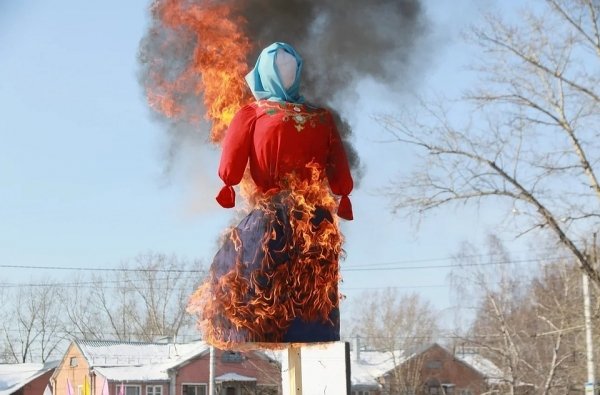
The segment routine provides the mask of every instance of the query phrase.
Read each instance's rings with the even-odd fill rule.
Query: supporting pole
[[[586,273],[582,273],[582,285],[584,304],[584,323],[585,327],[586,349],[587,371],[587,381],[585,387],[585,395],[598,395],[598,388],[596,384],[593,341],[592,325],[591,314],[589,286],[589,279]],[[596,265],[598,261],[597,240],[597,233],[593,232],[593,237],[592,254],[590,258],[591,262]]]
[[[216,395],[215,388],[215,350],[214,346],[210,346],[209,363],[209,385],[208,394],[211,395]]]
[[[587,372],[586,395],[589,393],[593,395],[596,395],[595,384],[596,386],[594,367],[594,354],[592,336],[591,310],[590,307],[589,282],[587,275],[583,272],[582,285],[583,290],[584,306],[585,332],[586,342],[587,366]]]
[[[301,360],[301,347],[299,346],[290,345],[288,348],[288,370],[290,389],[290,395],[302,395],[302,383]]]

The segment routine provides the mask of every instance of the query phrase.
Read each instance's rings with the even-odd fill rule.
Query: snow
[[[357,360],[355,351],[351,351],[350,355],[351,361],[351,385],[376,386],[380,384],[375,380],[394,368],[394,366],[403,362],[407,358],[402,351],[387,352],[371,351],[360,351],[359,356],[359,360]]]
[[[354,351],[351,352],[351,379],[352,385],[378,386],[377,378],[382,376],[394,368],[394,361],[398,364],[400,364],[417,354],[429,348],[430,347],[424,347],[410,354],[405,353],[402,351],[394,351],[393,355],[389,352],[367,351],[360,351],[360,360],[356,362],[356,355]],[[469,365],[487,378],[489,384],[493,384],[501,382],[503,377],[503,372],[494,363],[487,359],[476,353],[456,354],[458,359]]]
[[[462,361],[466,363],[484,375],[490,384],[496,384],[502,382],[504,375],[501,369],[497,367],[494,363],[478,354],[474,353],[465,353],[463,354],[457,354],[456,357]]]
[[[129,366],[107,367],[98,367],[94,368],[94,371],[101,375],[106,379],[113,381],[127,382],[140,381],[168,381],[169,379],[167,364],[161,364],[159,365],[147,365]]]
[[[182,344],[152,343],[128,343],[109,341],[78,341],[77,343],[92,368],[107,379],[114,381],[165,381],[169,380],[168,370],[192,358],[209,350],[209,346],[203,341]]]
[[[42,363],[32,363],[10,364],[0,364],[0,395],[9,395],[21,388],[28,383],[52,369],[57,368],[59,361],[52,361],[54,362]]]
[[[218,382],[242,381],[245,382],[257,381],[257,379],[256,378],[244,376],[236,373],[227,373],[225,374],[215,378],[215,381]]]
[[[182,361],[182,357],[188,357],[202,352],[208,349],[208,345],[204,342],[200,341],[182,344],[154,343],[141,343],[131,342],[127,343],[112,341],[78,341],[77,343],[89,363],[91,367],[104,366],[126,366],[148,364],[157,364],[169,362]]]

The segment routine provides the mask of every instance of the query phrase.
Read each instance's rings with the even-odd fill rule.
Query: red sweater
[[[349,220],[353,218],[351,203],[348,197],[353,188],[353,182],[344,148],[331,114],[327,110],[294,103],[283,103],[261,100],[245,106],[236,114],[229,127],[224,140],[219,170],[219,175],[226,185],[217,196],[217,201],[224,207],[229,208],[235,206],[235,193],[232,186],[240,183],[249,159],[251,176],[259,189],[264,192],[278,187],[281,179],[284,175],[294,172],[304,177],[310,177],[306,164],[312,162],[325,169],[331,190],[334,194],[342,196],[338,210],[338,216]]]

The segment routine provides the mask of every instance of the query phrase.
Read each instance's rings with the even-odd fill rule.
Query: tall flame
[[[262,253],[257,263],[246,251],[237,228],[230,230],[228,240],[235,251],[235,262],[230,263],[231,268],[225,273],[215,273],[220,268],[211,268],[210,278],[192,295],[188,309],[200,318],[199,325],[207,341],[222,349],[252,347],[244,342],[256,342],[255,347],[277,348],[283,346],[278,343],[294,319],[299,318],[308,322],[328,322],[333,325],[331,314],[339,305],[338,284],[340,280],[339,259],[342,252],[343,236],[339,230],[337,217],[331,214],[337,205],[320,170],[313,166],[311,179],[305,180],[291,175],[284,181],[286,188],[274,196],[265,196],[257,202],[257,207],[266,214],[266,227],[262,241]]]
[[[170,46],[180,51],[186,51],[191,45],[193,49],[190,54],[180,54],[181,58],[190,59],[180,70],[165,72],[167,59],[147,59],[154,64],[150,69],[146,91],[149,104],[154,110],[170,118],[182,119],[195,124],[201,121],[200,108],[187,109],[181,97],[194,96],[202,99],[205,109],[204,118],[211,123],[210,138],[212,142],[220,142],[228,125],[239,108],[250,100],[250,94],[245,84],[244,77],[248,70],[246,60],[251,46],[242,29],[245,23],[243,18],[234,16],[232,5],[209,0],[197,1],[193,4],[184,0],[155,0],[151,9],[153,14],[170,33],[166,34],[161,45]],[[192,42],[183,43],[184,39]]]

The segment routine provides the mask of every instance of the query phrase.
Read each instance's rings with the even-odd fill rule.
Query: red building
[[[352,395],[385,395],[392,394],[415,395],[477,395],[487,393],[501,387],[503,375],[502,371],[491,362],[477,354],[455,354],[435,343],[411,352],[400,350],[392,352],[368,351],[355,347],[351,354]]]
[[[0,395],[43,395],[49,385],[49,380],[55,369],[58,364],[58,360],[53,362],[43,363],[0,364]]]

